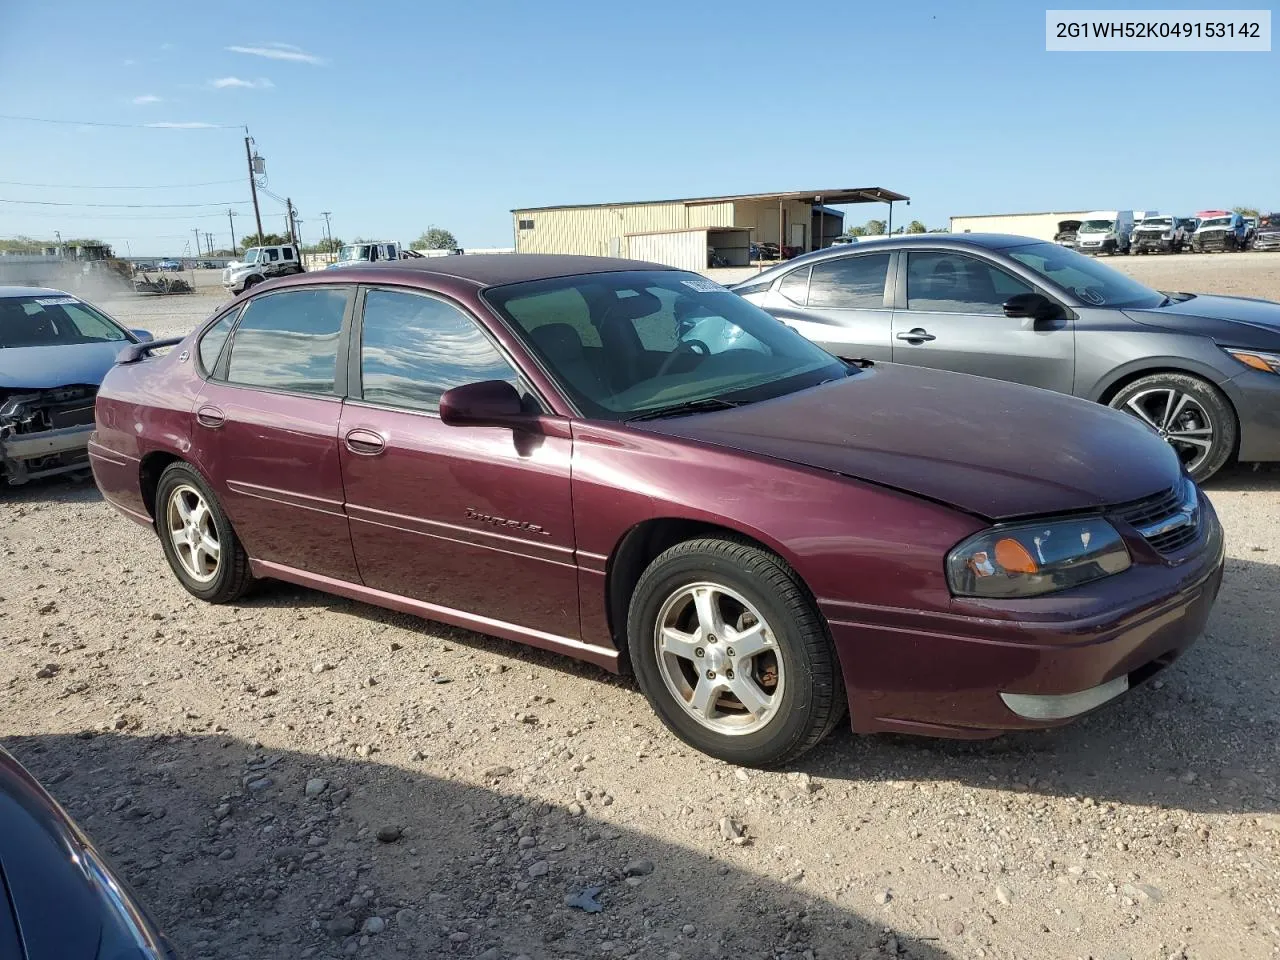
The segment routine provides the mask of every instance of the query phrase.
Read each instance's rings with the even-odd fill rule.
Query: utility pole
[[[207,254],[212,255],[213,251],[213,234],[206,231],[205,235],[206,243]]]
[[[237,243],[234,230],[234,224],[233,217],[236,215],[234,211],[229,208],[227,212],[228,216],[232,242],[231,247],[232,256],[235,257],[237,254]]]
[[[196,253],[197,257],[201,255],[200,238],[200,232],[198,228],[193,228],[193,233],[195,234],[196,244]]]
[[[286,200],[287,211],[286,215],[287,219],[287,232],[292,243],[297,244],[297,240],[295,224],[295,210],[292,204],[291,199],[287,197]]]
[[[255,176],[254,157],[249,150],[252,142],[252,137],[246,136],[245,141],[246,157],[248,165],[249,179],[257,229],[259,238],[261,238],[263,234],[260,212],[257,194]]]
[[[333,253],[332,249],[332,236],[330,226],[330,222],[331,212],[327,211],[323,211],[321,214],[325,221],[325,234],[327,242],[327,253]]]

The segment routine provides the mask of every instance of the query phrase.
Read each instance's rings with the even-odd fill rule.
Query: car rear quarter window
[[[907,285],[908,309],[912,310],[990,315],[1003,315],[1003,302],[1015,294],[1035,292],[1030,285],[987,262],[971,257],[944,251],[913,251],[908,254]]]
[[[235,320],[239,313],[237,308],[218,320],[202,334],[197,347],[198,360],[202,371],[207,375],[212,375],[217,367],[217,363]]]
[[[516,372],[473,319],[453,305],[426,295],[375,289],[365,295],[360,350],[362,397],[365,401],[431,413],[437,412],[441,395],[453,387],[489,380],[504,380],[521,390]]]
[[[883,308],[885,287],[890,257],[888,253],[845,257],[816,264],[812,268],[808,292],[808,305],[812,307],[855,308]]]
[[[233,383],[312,394],[330,394],[334,392],[339,339],[349,295],[347,287],[319,290],[291,290],[259,296],[247,304],[232,339],[226,380]]]
[[[810,279],[810,270],[807,266],[793,271],[784,276],[779,286],[779,293],[794,303],[800,305],[806,304]]]

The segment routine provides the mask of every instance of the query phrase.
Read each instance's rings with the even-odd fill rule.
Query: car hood
[[[1125,309],[1124,313],[1139,323],[1208,337],[1224,345],[1273,350],[1280,349],[1280,303],[1256,298],[1197,295],[1186,300],[1172,302],[1165,306],[1146,310]]]
[[[125,341],[34,347],[0,347],[0,387],[44,389],[76,384],[100,384],[107,371],[114,365],[117,355],[133,341]]]
[[[993,520],[1093,508],[1142,498],[1175,485],[1181,468],[1173,449],[1135,419],[1096,404],[1044,390],[977,377],[883,363],[842,380],[781,397],[728,410],[635,423],[634,427],[779,459],[906,491]]]

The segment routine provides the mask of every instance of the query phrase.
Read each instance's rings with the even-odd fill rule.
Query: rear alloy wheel
[[[1206,480],[1220,469],[1234,453],[1237,435],[1236,417],[1229,402],[1215,386],[1197,377],[1184,374],[1155,374],[1140,379],[1126,386],[1111,399],[1110,405],[1141,420],[1172,446],[1188,472],[1198,481]]]
[[[247,556],[229,522],[205,481],[193,468],[183,462],[175,462],[165,469],[159,480],[156,497],[156,526],[166,558],[179,581],[194,596],[212,603],[227,603],[240,598],[253,582]]]
[[[832,643],[809,595],[792,572],[779,558],[753,545],[722,539],[704,539],[678,544],[657,557],[642,576],[632,597],[627,627],[631,657],[639,685],[661,720],[681,739],[702,752],[726,761],[751,766],[773,766],[792,760],[819,743],[845,714],[844,688]]]

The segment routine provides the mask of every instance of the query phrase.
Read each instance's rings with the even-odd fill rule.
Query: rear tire
[[[1186,468],[1197,481],[1207,480],[1222,468],[1232,456],[1236,448],[1238,428],[1235,412],[1228,399],[1210,382],[1189,374],[1161,373],[1140,378],[1124,387],[1111,398],[1109,405],[1142,421],[1169,442]]]
[[[171,464],[162,472],[157,485],[155,504],[155,525],[167,560],[176,577],[186,590],[197,598],[216,604],[233,602],[243,596],[254,582],[247,555],[219,503],[203,477],[189,465],[179,461]]]
[[[641,689],[662,722],[685,743],[718,759],[747,766],[768,767],[788,763],[817,745],[846,714],[846,694],[834,646],[814,602],[794,572],[779,557],[751,544],[709,537],[677,544],[656,558],[643,573],[631,598],[628,619],[628,641],[632,664]]]

